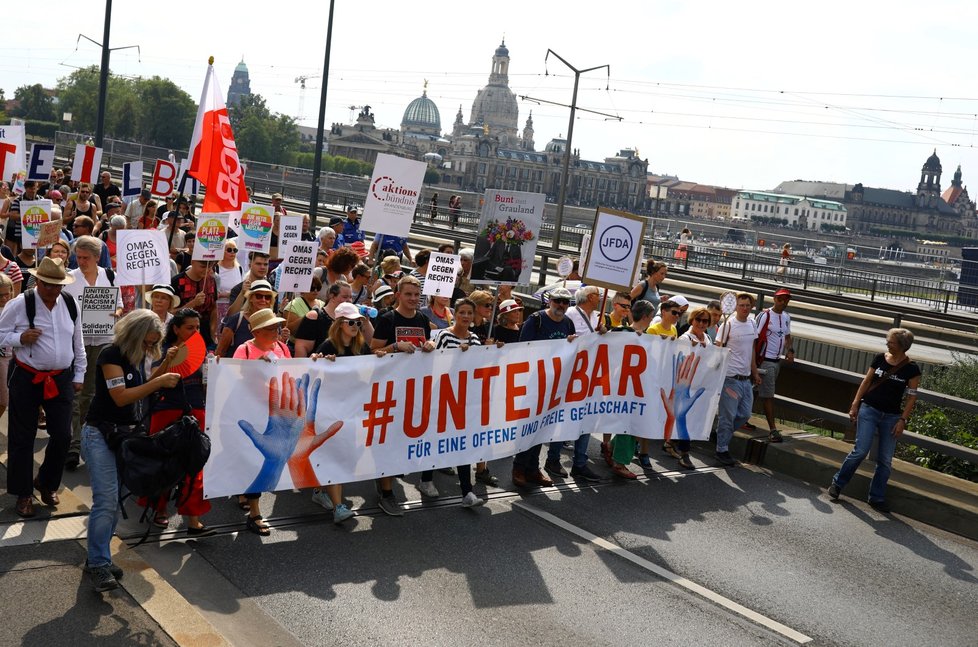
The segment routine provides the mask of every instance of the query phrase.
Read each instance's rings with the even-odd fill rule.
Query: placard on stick
[[[306,292],[310,290],[315,265],[318,246],[316,242],[296,240],[292,240],[281,247],[282,253],[282,271],[278,286],[280,292]]]
[[[35,248],[39,245],[37,240],[40,234],[42,224],[51,220],[52,210],[52,201],[48,199],[31,201],[22,201],[20,207],[21,207],[22,241],[24,247],[30,247]]]
[[[644,237],[646,223],[645,219],[632,214],[599,207],[596,214],[588,251],[582,273],[582,281],[588,285],[594,285],[618,291],[628,291],[632,286],[631,281],[642,258]]]
[[[208,214],[201,214],[199,218],[192,260],[203,261],[215,261],[223,259],[224,244],[228,231],[229,213],[210,213]]]
[[[461,265],[460,256],[440,253],[431,253],[425,277],[422,294],[428,296],[452,297],[455,285]]]
[[[116,320],[114,316],[117,306],[120,287],[85,286],[83,290],[82,297],[82,333],[84,337],[105,336],[112,336]]]
[[[145,230],[124,229],[117,232],[117,248],[116,285],[124,286],[135,285],[148,285],[170,283],[170,261],[166,237],[163,231],[155,229]]]

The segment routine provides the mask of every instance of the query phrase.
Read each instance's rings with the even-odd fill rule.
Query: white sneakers
[[[424,497],[435,498],[439,497],[439,493],[433,482],[429,481],[421,481],[419,485],[418,484],[418,489]]]
[[[462,507],[470,508],[471,507],[476,507],[484,505],[485,501],[482,499],[476,496],[474,492],[470,492],[464,496],[461,502]]]

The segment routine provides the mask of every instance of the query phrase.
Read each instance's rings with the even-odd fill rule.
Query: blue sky
[[[335,20],[326,122],[349,122],[352,106],[371,105],[379,125],[398,127],[405,107],[429,80],[429,95],[440,108],[443,131],[449,131],[460,103],[467,120],[476,91],[487,82],[493,51],[504,35],[511,54],[510,85],[516,93],[564,103],[570,101],[572,80],[567,69],[553,58],[543,61],[549,47],[580,68],[610,64],[611,78],[601,70],[582,76],[579,106],[624,117],[620,122],[582,114],[575,126],[574,144],[585,158],[600,159],[626,147],[636,147],[654,172],[678,175],[681,179],[751,189],[770,189],[782,180],[804,178],[913,190],[922,164],[936,146],[944,167],[944,187],[960,163],[966,180],[977,174],[978,92],[968,68],[978,49],[967,26],[976,24],[978,5],[944,2],[785,3],[781,2],[615,2],[605,6],[497,1],[490,10],[478,5],[437,0],[421,3],[379,1],[368,4],[339,0]],[[169,77],[198,100],[209,54],[215,56],[218,79],[226,92],[234,67],[243,56],[249,68],[253,90],[265,96],[273,110],[298,117],[302,101],[303,124],[314,125],[322,80],[309,78],[304,98],[294,77],[322,73],[328,4],[286,0],[276,3],[238,2],[232,15],[221,13],[227,3],[172,1],[161,15],[152,17],[144,3],[115,1],[111,45],[140,45],[140,49],[114,52],[111,69],[118,74]],[[0,46],[0,85],[10,98],[18,85],[38,82],[50,87],[74,67],[99,63],[99,49],[84,40],[75,47],[79,32],[101,41],[104,2],[78,0],[65,7],[65,20],[41,19],[39,30],[8,29]],[[532,108],[538,148],[567,130],[568,112],[563,108],[520,101],[520,128]]]

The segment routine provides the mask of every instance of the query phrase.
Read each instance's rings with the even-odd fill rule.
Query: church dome
[[[508,49],[505,45],[505,41],[502,41],[499,47],[495,51],[495,56],[504,56],[508,57],[509,53]]]
[[[939,158],[936,153],[936,148],[931,156],[927,160],[924,165],[923,170],[927,171],[928,170],[930,171],[941,172],[942,166]]]
[[[239,73],[248,74],[248,69],[243,59],[242,59],[240,63],[236,66],[234,72]]]
[[[425,91],[422,96],[412,101],[407,107],[404,113],[401,124],[401,131],[410,131],[425,132],[432,131],[432,134],[439,134],[441,129],[439,110],[434,102],[428,98]]]

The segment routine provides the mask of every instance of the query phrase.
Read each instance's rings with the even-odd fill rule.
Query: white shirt
[[[21,294],[9,302],[0,312],[0,346],[11,346],[15,349],[17,360],[38,370],[45,371],[68,369],[74,360],[74,370],[73,383],[83,383],[88,361],[83,346],[80,310],[73,324],[67,307],[60,296],[54,308],[50,311],[37,294],[34,326],[43,331],[34,344],[26,346],[21,343],[20,335],[30,327],[26,312],[25,296]]]
[[[717,334],[717,340],[729,349],[730,353],[727,368],[726,377],[750,375],[753,350],[753,343],[757,336],[753,321],[749,319],[742,322],[733,317],[726,322],[720,325]]]
[[[87,283],[80,268],[68,272],[76,280],[72,283],[63,287],[62,294],[73,296],[76,300],[80,320],[83,310],[82,296],[85,286],[98,287],[112,287],[104,268],[98,267],[98,275],[94,284]],[[99,346],[111,344],[114,336],[110,335],[95,336],[89,335],[84,337],[85,346]],[[121,289],[117,296],[117,308],[122,309]]]
[[[766,336],[767,340],[765,348],[764,357],[768,359],[779,359],[784,352],[785,337],[790,335],[790,316],[788,312],[776,313],[772,310],[765,310],[755,319],[755,326],[759,337],[762,329],[769,317],[770,322],[767,326]]]
[[[575,331],[577,335],[581,335],[593,332],[598,328],[599,317],[596,309],[592,311],[586,320],[582,309],[577,306],[574,306],[567,309],[565,316],[572,321],[575,327]]]
[[[145,205],[141,203],[138,196],[126,206],[125,216],[129,223],[129,228],[135,228],[137,221],[143,216]]]

